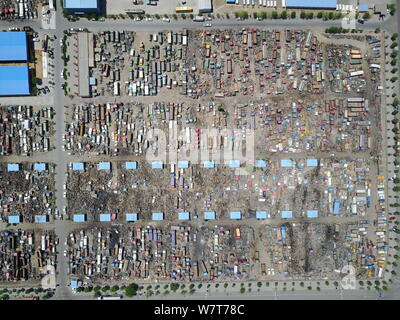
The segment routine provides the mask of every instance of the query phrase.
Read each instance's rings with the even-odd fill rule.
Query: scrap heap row
[[[51,147],[50,137],[53,132],[53,120],[54,112],[52,107],[43,107],[41,108],[29,106],[0,106],[0,155],[8,155],[12,154],[19,155],[30,155],[36,151],[49,151]]]
[[[98,228],[91,230],[81,230],[71,233],[68,239],[68,255],[71,274],[82,277],[86,276],[94,280],[120,280],[135,279],[168,280],[205,280],[242,279],[248,277],[250,264],[248,251],[252,241],[252,231],[245,227],[238,228],[219,226],[197,228],[185,225],[175,225],[158,227],[149,225],[145,227],[128,228],[114,227],[110,229]]]
[[[56,247],[57,241],[53,231],[37,231],[17,230],[11,231],[5,230],[0,233],[0,281],[25,281],[38,280],[46,273],[45,266],[50,265],[55,266],[56,262]]]
[[[54,178],[55,172],[55,168],[53,164],[35,163],[19,163],[21,164],[0,163],[0,204],[1,208],[0,215],[0,221],[6,221],[11,216],[18,217],[18,221],[12,221],[12,223],[21,223],[19,222],[30,223],[37,222],[34,216],[53,216],[55,213],[55,183]]]

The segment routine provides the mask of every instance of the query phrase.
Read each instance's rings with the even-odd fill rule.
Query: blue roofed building
[[[47,166],[46,163],[34,163],[34,170],[37,171],[41,171],[39,172],[45,171],[47,170]]]
[[[110,222],[111,220],[111,214],[107,213],[103,214],[100,214],[100,222]]]
[[[0,62],[25,62],[28,60],[27,37],[26,32],[0,32]]]
[[[188,212],[179,212],[178,215],[178,219],[181,220],[190,220],[190,213]]]
[[[182,169],[186,169],[189,168],[189,161],[184,161],[180,160],[179,162],[178,160],[178,168]]]
[[[86,220],[86,215],[84,214],[74,214],[73,217],[73,222],[85,222]]]
[[[257,160],[255,164],[255,167],[258,168],[262,168],[266,167],[266,161],[264,160]]]
[[[19,224],[20,222],[20,216],[18,215],[11,215],[13,216],[8,216],[8,223],[11,224]]]
[[[204,213],[204,219],[207,220],[215,220],[216,216],[214,211],[207,211],[205,212]]]
[[[98,170],[104,170],[109,171],[111,168],[111,163],[109,162],[99,162],[98,165]]]
[[[337,6],[337,0],[322,0],[318,1],[312,0],[286,0],[286,8],[290,8],[294,9],[298,8],[299,9],[327,9],[336,10]]]
[[[0,96],[13,96],[30,95],[30,87],[29,72],[28,67],[25,63],[24,65],[0,66]]]
[[[134,222],[138,220],[138,214],[136,213],[126,213],[126,221],[129,222]]]
[[[156,212],[152,213],[152,220],[155,221],[160,221],[164,220],[164,214],[161,212]]]
[[[63,0],[63,6],[67,13],[72,14],[77,14],[96,13],[100,13],[101,11],[101,7],[100,0]]]
[[[72,290],[76,290],[78,287],[78,280],[71,280],[70,282],[70,286]]]
[[[236,0],[226,0],[226,3],[229,4],[235,4]]]
[[[9,163],[7,166],[8,173],[9,172],[18,172],[20,170],[20,166],[19,164]]]
[[[281,167],[293,167],[293,161],[289,159],[282,159],[281,162]]]
[[[125,162],[125,169],[128,170],[136,170],[137,168],[137,162],[135,161],[127,161],[129,162]]]
[[[162,169],[163,167],[163,162],[161,161],[153,161],[152,164],[152,169]]]
[[[333,209],[333,213],[335,214],[339,214],[340,210],[340,201],[336,199],[335,201],[334,199]]]
[[[205,161],[203,165],[203,167],[208,169],[213,168],[215,168],[215,162],[213,161]]]
[[[35,223],[40,223],[40,224],[48,222],[47,221],[47,215],[35,215]]]
[[[229,165],[230,168],[239,168],[240,166],[240,161],[238,160],[230,160]]]
[[[239,211],[234,211],[230,212],[230,219],[233,220],[240,220],[241,218],[241,212]]]
[[[256,219],[267,219],[267,211],[256,211]]]
[[[82,162],[73,162],[72,165],[72,169],[75,171],[84,171],[84,163]]]
[[[317,167],[318,165],[318,160],[316,159],[307,159],[306,164],[307,162],[307,167]]]
[[[358,11],[362,13],[367,12],[368,12],[369,9],[368,4],[360,4],[358,7]]]
[[[318,211],[316,210],[307,210],[307,217],[310,218],[317,218],[318,216]]]
[[[292,211],[288,210],[284,210],[282,211],[281,212],[281,218],[286,219],[288,219],[293,218],[293,214]]]

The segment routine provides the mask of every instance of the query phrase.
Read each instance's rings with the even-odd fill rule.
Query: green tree
[[[305,11],[301,11],[300,16],[301,19],[305,19],[307,16]]]
[[[179,284],[175,283],[171,283],[170,285],[170,289],[175,292],[179,289]]]
[[[317,18],[321,19],[323,16],[323,12],[320,11],[319,13],[318,11]]]
[[[287,19],[287,15],[288,17],[287,12],[286,10],[284,11],[282,11],[280,17],[282,19]]]
[[[240,290],[240,293],[243,294],[244,294],[246,290],[243,286]]]
[[[138,289],[138,285],[136,284],[132,284],[128,285],[125,289],[125,295],[128,297],[134,297],[132,296],[136,295]]]
[[[277,11],[273,11],[272,14],[272,18],[274,19],[278,19],[279,16]]]
[[[291,13],[291,18],[294,19],[296,18],[296,13],[297,12],[293,11]]]
[[[370,19],[370,15],[367,11],[365,14],[364,12],[363,19],[366,20]]]
[[[307,15],[307,19],[313,19],[314,17],[314,13],[313,12],[309,12]]]
[[[111,292],[115,293],[116,292],[119,290],[119,286],[117,285],[115,285],[111,288]]]

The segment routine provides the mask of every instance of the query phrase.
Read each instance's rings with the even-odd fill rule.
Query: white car
[[[210,23],[206,23],[205,22],[204,27],[212,27],[212,24]]]
[[[163,21],[169,23],[170,21],[170,19],[168,18],[163,18]]]

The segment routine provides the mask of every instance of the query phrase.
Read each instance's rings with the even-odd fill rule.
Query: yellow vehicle
[[[193,8],[189,6],[178,6],[180,7],[176,7],[176,13],[189,13],[193,12]]]

